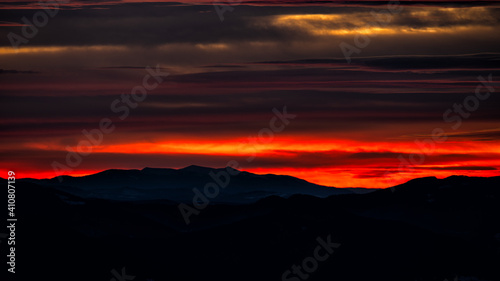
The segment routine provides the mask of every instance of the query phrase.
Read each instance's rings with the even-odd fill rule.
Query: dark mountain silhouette
[[[34,274],[48,280],[118,280],[110,271],[114,269],[121,273],[124,266],[128,275],[135,276],[134,281],[161,280],[378,280],[390,281],[500,280],[500,177],[480,178],[454,176],[445,179],[429,178],[416,179],[390,189],[379,190],[365,194],[341,194],[324,198],[298,194],[287,197],[272,195],[253,203],[239,204],[212,204],[193,217],[191,224],[186,225],[178,209],[178,202],[169,200],[112,200],[95,197],[85,197],[64,189],[63,184],[53,181],[20,180],[16,183],[18,227],[16,231],[17,241],[18,280],[31,280]],[[325,239],[329,236],[339,246],[311,272],[303,272],[307,278],[290,275],[283,279],[283,273],[313,256],[319,238]],[[110,179],[111,185],[130,175],[140,177],[144,171],[121,171],[113,170],[86,177],[97,182],[100,177]],[[171,174],[210,171],[198,166],[179,170],[145,169],[147,173]],[[278,177],[281,181],[298,182],[290,177]],[[96,187],[75,184],[73,188],[83,189]],[[243,180],[252,179],[253,175],[243,173]],[[266,180],[276,178],[269,175]]]
[[[192,165],[181,169],[145,168],[141,170],[108,170],[91,175],[80,177],[61,176],[62,181],[57,178],[42,180],[27,179],[26,181],[46,186],[56,187],[74,195],[86,198],[97,198],[121,201],[159,200],[171,200],[179,202],[191,202],[194,195],[192,188],[196,188],[203,192],[205,185],[212,183],[218,186],[219,193],[216,197],[211,199],[211,203],[248,203],[255,202],[260,199],[274,195],[282,197],[288,197],[295,194],[302,194],[320,197],[342,194],[351,194],[351,190],[323,186],[310,183],[304,180],[289,176],[274,175],[270,174],[260,175],[239,171],[229,167],[217,169]],[[223,187],[226,182],[227,186]]]

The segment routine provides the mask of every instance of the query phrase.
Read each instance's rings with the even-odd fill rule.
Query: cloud
[[[30,74],[41,73],[36,71],[22,70],[14,70],[0,69],[0,74]]]
[[[21,23],[17,22],[1,21],[0,22],[0,27],[19,26],[26,26],[26,24]]]
[[[61,11],[44,26],[39,28],[39,34],[30,40],[29,46],[129,45],[140,46],[154,46],[177,43],[202,44],[230,44],[236,42],[291,42],[309,40],[323,41],[326,39],[334,42],[349,39],[361,32],[380,36],[377,40],[386,42],[394,36],[407,36],[408,38],[435,37],[440,34],[450,41],[456,33],[486,36],[498,26],[499,16],[497,9],[489,7],[457,8],[405,7],[401,13],[393,15],[388,24],[380,28],[366,29],[366,24],[375,21],[372,8],[308,7],[305,13],[302,7],[273,6],[267,7],[239,6],[222,25],[212,5],[153,5],[146,3],[127,4],[121,3],[106,9],[91,9],[87,8]],[[19,10],[0,10],[0,16],[10,22],[18,22],[24,17],[31,19],[35,11]],[[1,40],[0,44],[4,46],[10,45],[7,35],[10,31],[20,35],[23,28],[13,26],[0,29]],[[495,38],[484,37],[494,42],[498,42]]]
[[[449,133],[448,132],[447,137],[454,140],[463,140],[484,141],[496,141],[500,140],[500,129],[490,129],[488,130],[484,130],[460,132]],[[425,136],[419,136],[418,137],[422,138]]]
[[[471,70],[475,71],[482,70],[499,70],[498,62],[500,59],[500,53],[478,53],[476,54],[444,55],[425,55],[411,56],[413,55],[397,56],[354,57],[348,68],[352,70],[381,71],[399,71],[403,70],[415,72],[424,70],[428,73],[433,71],[438,72],[451,72],[456,73],[460,71]],[[347,69],[343,58],[335,59],[307,59],[288,61],[270,61],[258,62],[257,64],[300,66],[317,67],[340,68]]]
[[[398,156],[408,157],[420,151],[413,141],[427,138],[434,128],[445,128],[450,141],[439,145],[418,170],[419,175],[459,173],[494,174],[498,168],[498,131],[500,96],[492,94],[464,123],[460,132],[452,130],[442,117],[444,111],[474,93],[478,75],[493,75],[495,82],[500,75],[500,37],[491,35],[498,30],[500,15],[497,2],[431,1],[405,1],[403,10],[381,28],[369,28],[365,25],[374,20],[372,12],[383,9],[386,1],[351,1],[325,2],[298,1],[244,2],[220,21],[211,2],[141,3],[134,1],[71,1],[21,48],[13,50],[7,37],[10,32],[21,34],[24,26],[13,26],[26,16],[30,21],[39,8],[34,1],[2,2],[0,16],[5,23],[0,28],[0,58],[2,62],[2,74],[0,150],[6,165],[45,172],[54,160],[64,161],[66,145],[74,146],[83,138],[82,131],[96,128],[103,117],[111,118],[117,128],[77,170],[87,171],[111,168],[178,167],[191,165],[224,166],[228,160],[237,159],[253,170],[289,172],[314,178],[327,182],[337,179],[349,184],[373,183],[399,165]],[[123,121],[110,108],[111,103],[142,82],[146,66],[158,65],[171,74]],[[258,156],[253,163],[245,163],[248,156],[233,152],[236,144],[269,125],[273,109],[284,107],[297,116],[270,144],[259,147]],[[370,36],[370,44],[347,64],[339,47],[340,42],[354,44],[359,33]]]
[[[416,169],[433,170],[439,170],[458,171],[465,171],[463,170],[476,171],[495,170],[497,170],[498,169],[494,167],[480,166],[451,166],[447,167],[415,167]]]
[[[281,6],[302,7],[307,6],[336,7],[383,7],[387,5],[389,1],[370,0],[360,1],[312,1],[308,0],[296,1],[286,1],[278,0],[272,1],[256,0],[238,2],[237,6]],[[215,2],[212,0],[179,0],[174,2],[162,0],[150,0],[146,1],[140,0],[90,0],[86,1],[61,1],[60,5],[63,9],[92,8],[96,8],[127,4],[138,4],[173,5],[210,5]],[[394,1],[389,3],[396,3],[403,6],[426,6],[431,7],[435,6],[458,7],[467,7],[495,5],[500,1],[467,1],[463,0],[439,1],[406,1]],[[22,0],[11,0],[7,2],[3,2],[0,8],[5,9],[37,9],[41,6],[38,1]],[[223,4],[228,2],[220,1]]]

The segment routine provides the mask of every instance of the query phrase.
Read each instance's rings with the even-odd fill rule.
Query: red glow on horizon
[[[57,174],[50,165],[40,166],[24,166],[19,163],[8,163],[7,167],[15,171],[17,178],[53,178],[60,175],[81,176],[92,174],[109,169],[141,169],[146,166],[172,168],[182,168],[191,164],[212,167],[221,167],[221,159],[234,160],[238,159],[240,170],[258,174],[276,174],[293,176],[317,184],[342,188],[347,187],[385,188],[400,184],[415,178],[434,176],[440,178],[456,175],[483,177],[500,176],[500,149],[495,142],[477,142],[462,140],[454,140],[436,145],[432,153],[426,154],[411,140],[399,139],[385,142],[379,141],[362,141],[324,138],[308,139],[302,136],[276,136],[272,142],[251,144],[245,139],[238,138],[223,140],[159,140],[148,142],[133,142],[122,139],[92,148],[91,156],[102,155],[104,161],[91,162],[83,156],[82,165]],[[51,153],[57,152],[58,156],[48,159],[44,163],[51,163],[55,161],[64,162],[65,147],[57,142],[49,139],[43,142],[25,143],[24,147],[38,152]],[[180,167],[179,164],[161,165],[150,164],[148,158],[159,156],[167,159],[171,157],[192,157],[193,162]],[[401,158],[408,160],[410,154],[422,155],[424,162],[400,168]],[[143,157],[142,164],[132,161],[137,156]],[[128,164],[118,159],[131,159]],[[8,170],[0,170],[5,176]],[[72,150],[76,151],[78,146],[72,146]],[[252,161],[246,160],[253,156]]]

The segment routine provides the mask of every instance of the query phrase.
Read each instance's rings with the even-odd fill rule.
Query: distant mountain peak
[[[144,200],[168,200],[178,202],[191,202],[196,194],[192,191],[205,192],[205,186],[219,187],[218,195],[209,201],[213,203],[244,203],[253,202],[271,196],[277,196],[285,198],[297,194],[301,194],[322,197],[341,194],[351,194],[353,191],[318,185],[290,176],[268,174],[262,175],[237,170],[231,167],[214,168],[192,165],[178,169],[145,167],[141,170],[135,169],[130,170],[112,169],[81,177],[68,177],[61,181],[57,179],[43,180],[31,180],[30,182],[48,186],[60,188],[76,196],[87,198],[97,198],[115,200],[133,201]]]
[[[178,171],[196,172],[199,173],[208,173],[211,171],[216,170],[216,168],[205,167],[196,165],[191,165],[184,168],[178,169]]]
[[[227,166],[226,165],[225,170],[235,172],[239,172],[237,173],[241,172],[241,171],[229,166]]]

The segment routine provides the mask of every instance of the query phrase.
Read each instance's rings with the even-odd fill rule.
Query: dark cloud
[[[14,70],[0,69],[0,74],[30,74],[41,73],[37,71],[21,70]]]
[[[100,67],[97,69],[130,69],[137,70],[137,69],[141,70],[145,70],[147,66],[103,66],[105,67]],[[168,68],[164,68],[160,67],[157,69],[165,70],[169,70]]]
[[[431,56],[433,55],[409,56],[389,56],[352,58],[352,65],[356,67],[371,67],[376,69],[395,70],[412,70],[421,69],[438,70],[445,69],[443,70],[469,69],[499,69],[500,53],[479,53],[477,54],[449,55]],[[345,59],[313,59],[289,61],[279,61],[261,62],[258,64],[296,65],[315,66],[321,65],[328,66],[345,66]]]
[[[112,5],[111,9],[96,9],[86,8],[61,11],[44,26],[39,29],[37,34],[28,41],[30,46],[49,45],[67,46],[90,45],[123,45],[150,46],[177,43],[219,43],[263,41],[282,42],[310,40],[324,40],[324,37],[312,34],[313,30],[307,30],[295,25],[280,25],[273,21],[273,17],[284,15],[303,14],[330,14],[344,16],[341,20],[327,21],[313,21],[317,28],[360,28],[374,19],[371,8],[365,7],[289,7],[285,5],[260,7],[240,5],[221,23],[212,5],[153,5],[146,3]],[[480,26],[484,27],[497,26],[499,22],[498,10],[494,8],[475,8],[452,11],[446,9],[438,10],[427,10],[420,8],[406,7],[401,13],[393,15],[387,28],[452,28],[460,26]],[[0,16],[7,21],[18,22],[24,17],[31,19],[36,10],[0,10]],[[22,27],[5,27],[0,30],[1,45],[10,46],[6,35],[10,32],[21,34]],[[430,13],[426,16],[420,15],[422,11]],[[332,36],[338,39],[346,36]],[[365,2],[379,5],[378,2]],[[464,5],[469,2],[460,2]],[[433,5],[440,6],[439,2]],[[450,4],[454,2],[444,2]]]
[[[430,6],[459,7],[469,7],[495,5],[499,2],[494,0],[488,1],[468,1],[464,0],[440,1],[415,1],[411,0],[391,1],[368,0],[362,1],[323,1],[319,0],[315,1],[310,0],[290,1],[285,1],[279,0],[275,1],[256,0],[242,1],[232,6],[245,6],[249,5],[254,6],[302,6],[341,7],[345,6],[364,7],[378,7],[385,6],[389,3],[397,3],[406,6]],[[72,9],[85,7],[88,8],[96,8],[117,5],[123,5],[125,1],[119,0],[88,0],[84,1],[61,1],[61,7],[65,9]],[[17,0],[2,3],[1,8],[29,8],[35,9],[39,8],[38,1]],[[159,5],[179,5],[208,4],[212,4],[214,0],[180,0],[175,2],[167,1],[151,1],[150,4]],[[148,1],[136,0],[135,3],[148,3]],[[138,5],[130,3],[135,1],[126,1],[131,5]],[[227,2],[219,1],[223,4]]]
[[[500,140],[500,129],[489,129],[491,130],[473,131],[469,132],[465,132],[451,133],[447,135],[449,138],[456,139],[467,139],[477,141],[496,141]]]
[[[407,67],[418,58],[404,57],[359,59],[356,63],[359,67],[347,70],[330,69],[328,65],[332,60],[307,60],[284,62],[284,68],[272,70],[255,68],[251,70],[236,68],[231,71],[223,71],[170,75],[165,83],[148,95],[147,99],[134,109],[126,120],[117,121],[118,114],[112,112],[110,105],[124,93],[128,93],[142,78],[145,72],[143,67],[135,66],[106,67],[97,70],[79,71],[77,75],[35,75],[16,80],[12,86],[4,86],[4,93],[1,98],[4,109],[1,114],[5,130],[1,133],[4,137],[33,136],[45,131],[51,131],[53,135],[77,134],[84,128],[94,127],[101,118],[108,117],[115,119],[122,127],[121,132],[153,131],[165,134],[182,133],[208,135],[213,133],[238,135],[256,131],[270,118],[272,108],[286,107],[301,117],[289,128],[290,132],[347,132],[356,129],[376,128],[391,125],[429,123],[428,127],[440,126],[449,129],[451,125],[443,121],[443,113],[455,104],[459,104],[472,94],[479,83],[476,70],[460,74],[444,71],[440,73],[406,72],[393,73],[392,68]],[[475,122],[498,122],[499,95],[493,95],[486,101],[481,103],[470,119]],[[451,56],[446,68],[453,66],[460,67],[460,60],[470,61],[476,56],[480,62],[483,55],[457,57]],[[489,139],[497,136],[491,132],[483,132],[479,135],[463,135],[462,138]],[[433,61],[446,61],[446,57],[421,57],[425,65],[431,66]],[[288,63],[293,64],[313,65],[315,68],[301,68],[287,67]],[[494,79],[500,76],[500,72],[492,70]],[[319,64],[328,64],[323,68],[316,68]],[[486,56],[488,61],[497,58]],[[420,137],[409,135],[412,139]]]

